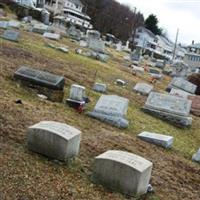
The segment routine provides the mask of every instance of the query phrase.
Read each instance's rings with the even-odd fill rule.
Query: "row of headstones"
[[[132,196],[138,194],[143,194],[147,192],[148,187],[151,175],[152,167],[153,164],[149,161],[137,155],[123,151],[110,150],[96,157],[93,170],[93,181],[101,184],[109,188],[123,193],[124,194]],[[28,128],[28,138],[27,143],[30,150],[41,154],[56,160],[64,161],[68,161],[74,157],[78,155],[81,139],[81,131],[73,127],[66,124],[52,121],[42,121]],[[144,132],[138,135],[142,140],[161,146],[165,148],[171,148],[173,141],[173,137],[164,135],[146,132]],[[193,157],[194,161],[200,162],[200,149]]]

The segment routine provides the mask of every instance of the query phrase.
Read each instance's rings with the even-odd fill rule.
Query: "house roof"
[[[189,47],[195,48],[199,48],[200,50],[200,43],[197,43],[189,45]]]
[[[68,0],[71,2],[75,4],[80,6],[84,6],[80,0]]]

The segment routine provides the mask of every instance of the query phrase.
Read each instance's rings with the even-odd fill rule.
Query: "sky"
[[[179,29],[179,33],[178,42],[184,44],[191,44],[193,39],[196,43],[200,43],[200,0],[115,0],[121,3],[126,4],[134,10],[134,7],[143,14],[145,18],[150,14],[155,14],[158,18],[160,27],[165,29],[169,38],[173,41],[175,40],[177,29]]]

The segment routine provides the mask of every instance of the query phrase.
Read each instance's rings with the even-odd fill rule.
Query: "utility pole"
[[[135,38],[136,30],[137,21],[136,17],[137,19],[136,10],[138,8],[134,7],[134,22],[133,26],[132,39],[132,51],[134,49],[135,45],[135,40],[134,42]]]
[[[177,29],[176,37],[175,42],[173,54],[172,60],[174,60],[176,52],[177,44],[179,32],[179,29]]]

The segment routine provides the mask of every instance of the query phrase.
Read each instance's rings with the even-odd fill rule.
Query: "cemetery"
[[[173,78],[167,75],[159,73],[155,84],[149,84],[150,75],[156,76],[156,68],[152,67],[150,71],[141,70],[152,61],[141,57],[135,70],[141,76],[133,76],[130,66],[134,63],[129,59],[125,61],[124,57],[136,60],[136,55],[130,55],[128,48],[121,52],[121,47],[113,48],[104,45],[96,32],[94,37],[91,32],[88,40],[91,48],[80,46],[81,33],[74,28],[68,29],[68,37],[61,37],[55,32],[49,32],[49,26],[41,23],[29,24],[27,29],[19,25],[13,15],[8,15],[11,27],[7,28],[9,23],[0,22],[1,45],[0,52],[0,172],[0,199],[61,199],[94,200],[98,199],[109,200],[123,200],[127,199],[140,200],[196,200],[200,199],[199,189],[200,171],[200,111],[199,96],[195,93],[198,86],[183,78]],[[77,49],[83,53],[89,51],[105,56],[109,51],[109,58],[104,62],[98,62],[103,59],[91,59],[91,55],[86,57],[76,53]]]

